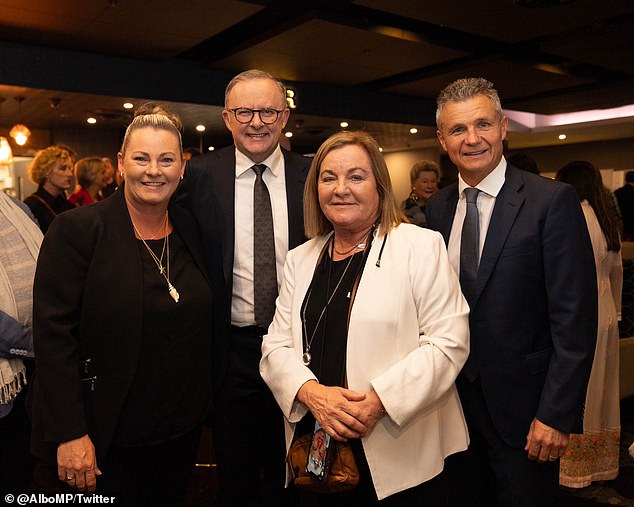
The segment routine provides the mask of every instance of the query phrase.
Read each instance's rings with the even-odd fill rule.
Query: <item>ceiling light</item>
[[[123,108],[128,109],[132,109],[134,107],[132,103],[128,102],[127,102],[123,104]]]
[[[13,158],[12,151],[10,145],[6,137],[0,137],[0,164],[8,164],[12,162]]]
[[[558,139],[561,140],[565,140],[567,138],[566,134],[559,134]]]
[[[383,152],[383,148],[381,147],[379,147],[379,151],[382,152]]]
[[[205,131],[206,129],[206,127],[204,125],[200,124],[198,125],[196,125],[195,129],[196,131],[201,133]]]
[[[91,124],[96,124],[97,122],[96,118],[92,117],[90,117],[86,119],[87,123],[93,125]]]
[[[293,135],[293,133],[291,132],[287,132],[284,134],[287,138],[291,138]]]
[[[10,137],[12,137],[19,146],[25,145],[29,138],[31,134],[30,130],[24,125],[19,123],[14,125],[11,129],[9,133]],[[18,103],[18,118],[20,118],[20,112],[21,104],[26,98],[19,96],[14,98]]]
[[[209,146],[208,149],[208,151],[214,151],[215,149],[215,147],[213,146]]]
[[[410,128],[409,132],[412,134],[414,134],[418,133],[418,129],[416,128]]]
[[[345,128],[349,126],[349,123],[345,121],[343,121],[340,123],[340,127],[343,128]]]

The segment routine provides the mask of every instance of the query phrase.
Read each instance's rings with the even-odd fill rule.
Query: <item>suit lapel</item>
[[[458,200],[457,184],[453,184],[448,187],[448,189],[441,198],[444,201],[438,207],[441,214],[438,221],[438,230],[443,235],[446,245],[448,245]]]
[[[299,167],[292,162],[289,152],[282,148],[284,158],[285,176],[285,182],[287,198],[289,250],[303,243],[305,239],[303,219],[303,194],[304,188],[303,171],[304,167]]]
[[[523,183],[519,171],[507,165],[505,181],[497,197],[489,225],[479,267],[474,304],[474,307],[487,282],[496,264],[519,211],[524,201],[524,196],[520,193]]]
[[[235,146],[231,146],[226,148],[221,161],[217,168],[216,180],[214,184],[223,191],[215,192],[217,207],[217,217],[223,217],[219,220],[220,228],[221,244],[224,245],[223,258],[223,271],[226,285],[231,293],[232,287],[235,238]],[[216,170],[215,167],[210,170]]]

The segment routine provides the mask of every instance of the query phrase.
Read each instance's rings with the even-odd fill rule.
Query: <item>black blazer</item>
[[[193,213],[199,226],[206,259],[206,264],[214,287],[222,287],[222,297],[224,304],[215,305],[218,309],[222,308],[222,315],[218,315],[217,321],[224,320],[225,324],[223,331],[218,330],[214,344],[214,385],[219,389],[225,376],[229,355],[228,343],[229,335],[233,273],[235,226],[234,202],[235,198],[235,147],[232,145],[192,159],[188,161],[183,182],[179,191],[179,197]],[[306,241],[303,224],[303,193],[306,177],[311,160],[282,148],[285,166],[285,178],[287,198],[289,250]],[[218,301],[218,291],[214,292]]]
[[[96,449],[98,462],[103,462],[128,391],[134,379],[141,344],[143,308],[143,284],[141,258],[121,188],[107,199],[96,204],[71,210],[56,217],[49,229],[41,248],[34,284],[33,326],[36,361],[36,375],[29,393],[32,427],[31,451],[38,457],[55,464],[57,444],[89,434]],[[204,261],[195,221],[185,209],[170,205],[170,218],[203,274]],[[80,379],[96,377],[91,390],[91,382]]]
[[[597,284],[592,247],[578,197],[573,187],[522,171],[508,165],[505,182],[496,200],[482,253],[476,286],[475,300],[470,302],[471,351],[477,358],[483,391],[492,420],[501,436],[510,445],[523,448],[532,418],[564,432],[582,432],[583,406],[595,347],[597,328]],[[457,183],[441,190],[428,201],[426,211],[430,227],[441,232],[448,243],[458,198]]]

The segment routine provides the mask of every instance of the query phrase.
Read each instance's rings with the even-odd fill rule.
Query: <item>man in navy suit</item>
[[[459,181],[441,190],[427,202],[428,225],[444,234],[452,264],[461,277],[462,288],[470,307],[470,356],[457,382],[471,437],[470,448],[447,461],[453,505],[506,506],[549,506],[555,503],[558,486],[559,458],[564,454],[570,433],[582,433],[583,405],[595,347],[597,324],[597,290],[592,248],[578,198],[573,187],[521,171],[505,162],[502,145],[507,131],[507,119],[503,114],[498,94],[491,83],[479,77],[457,80],[445,88],[438,97],[437,134],[441,144],[459,171]],[[461,258],[461,245],[473,244],[476,260],[475,271],[468,269],[468,257]],[[467,205],[467,194],[476,196]]]
[[[303,188],[310,160],[281,148],[279,142],[290,113],[286,105],[286,92],[283,83],[269,74],[258,70],[249,70],[234,77],[227,86],[223,119],[233,138],[235,145],[189,160],[183,184],[191,208],[200,226],[209,272],[213,278],[218,277],[226,290],[223,308],[226,327],[214,347],[215,389],[215,414],[212,427],[219,475],[221,504],[240,506],[270,505],[277,506],[288,504],[285,489],[285,449],[282,414],[269,390],[259,375],[262,338],[270,322],[257,321],[255,313],[254,261],[266,255],[254,246],[255,220],[262,211],[255,206],[256,165],[266,165],[261,174],[270,198],[275,248],[269,256],[276,269],[278,288],[287,251],[303,242]],[[271,294],[270,309],[274,308],[275,294]]]

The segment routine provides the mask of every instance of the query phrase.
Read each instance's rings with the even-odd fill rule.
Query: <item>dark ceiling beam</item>
[[[17,86],[81,93],[213,105],[222,107],[224,103],[224,90],[233,74],[211,69],[197,62],[180,59],[161,61],[125,58],[61,49],[27,45],[0,41],[0,83]],[[434,125],[435,104],[431,101],[356,87],[329,86],[300,82],[286,82],[287,86],[295,89],[298,106],[293,115],[308,115],[420,125]]]
[[[193,60],[205,65],[210,65],[234,54],[241,52],[314,19],[317,14],[317,7],[325,8],[334,3],[346,4],[349,0],[279,0],[266,2],[258,1],[251,1],[252,4],[265,5],[265,8],[185,51],[177,56],[180,58]]]

